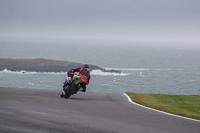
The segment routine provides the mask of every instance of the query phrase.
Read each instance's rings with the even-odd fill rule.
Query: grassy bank
[[[130,96],[132,100],[133,101],[142,105],[149,107],[166,112],[183,116],[200,120],[200,95],[171,95],[153,94],[149,94],[135,93],[127,92],[126,94]]]

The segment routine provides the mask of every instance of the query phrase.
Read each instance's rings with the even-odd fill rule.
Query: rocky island
[[[82,65],[84,64],[72,62],[66,61],[55,60],[43,59],[18,59],[4,58],[0,58],[0,71],[4,70],[5,68],[12,71],[20,71],[24,70],[26,71],[43,72],[66,72],[71,69],[84,66]],[[115,70],[107,70],[98,66],[90,64],[88,64],[90,67],[90,71],[95,70],[100,70],[103,72],[108,72],[121,73],[121,71]]]

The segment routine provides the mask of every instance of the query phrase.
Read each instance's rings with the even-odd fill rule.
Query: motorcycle
[[[68,98],[72,95],[76,94],[79,90],[81,88],[80,84],[84,82],[83,81],[81,77],[77,74],[73,74],[75,75],[69,76],[69,74],[65,80],[63,87],[63,91],[61,95],[59,96],[66,98]]]

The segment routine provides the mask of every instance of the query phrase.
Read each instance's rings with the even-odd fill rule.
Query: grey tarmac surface
[[[84,133],[200,133],[200,122],[185,119],[168,115],[151,110],[146,109],[128,102],[127,97],[122,94],[116,93],[105,93],[89,92],[83,93],[79,92],[68,99],[60,98],[61,90],[52,90],[32,89],[8,88],[0,87],[0,132],[4,133],[71,133],[77,132]]]

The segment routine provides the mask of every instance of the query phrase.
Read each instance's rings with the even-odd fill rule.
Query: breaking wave
[[[5,68],[2,72],[1,70],[0,73],[4,73],[13,74],[66,74],[66,72],[40,72],[28,71],[24,70],[18,71],[12,71]]]
[[[23,70],[19,71],[12,71],[5,68],[2,72],[1,70],[0,73],[15,74],[65,74],[68,72],[35,72]],[[91,73],[91,75],[107,76],[111,75],[109,76],[125,76],[130,74],[122,73],[107,72],[103,72],[100,70],[92,70]]]
[[[152,69],[148,68],[117,68],[105,67],[103,68],[107,70],[111,70],[114,69],[112,70],[126,71],[180,71],[184,69],[180,69],[168,68],[150,68]]]
[[[103,69],[109,70],[113,70],[111,69],[122,71],[146,71],[150,69],[148,68],[114,68],[106,67]]]
[[[91,75],[95,75],[106,76],[125,76],[130,75],[126,73],[122,73],[108,72],[103,72],[100,70],[92,70],[91,73]]]

